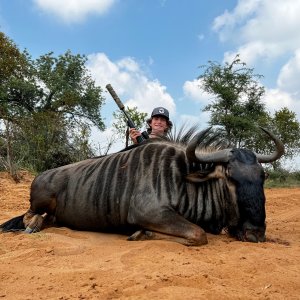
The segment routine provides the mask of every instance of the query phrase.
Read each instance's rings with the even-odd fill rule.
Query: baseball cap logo
[[[165,109],[161,108],[159,109],[159,113],[164,114],[164,110]]]

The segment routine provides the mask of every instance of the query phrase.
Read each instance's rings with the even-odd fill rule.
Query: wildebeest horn
[[[205,138],[206,135],[211,128],[211,127],[196,135],[191,141],[188,146],[186,150],[187,158],[188,156],[189,161],[201,163],[207,163],[228,162],[231,155],[231,148],[220,150],[210,153],[202,153],[200,154],[195,152],[195,150],[200,141]],[[284,153],[284,145],[275,135],[264,128],[260,127],[263,131],[269,135],[274,142],[276,147],[276,151],[268,155],[264,155],[255,153],[255,154],[259,163],[267,163],[272,162],[280,158]]]
[[[186,149],[186,154],[190,162],[206,163],[219,162],[226,162],[229,160],[231,153],[231,149],[225,149],[213,152],[214,153],[205,153],[199,154],[195,152],[197,145],[206,137],[208,132],[210,131],[211,127],[207,129],[202,131],[195,136],[188,145]]]
[[[272,153],[268,155],[256,154],[256,155],[258,162],[263,163],[267,163],[272,162],[280,158],[284,153],[284,146],[283,144],[275,135],[264,128],[262,127],[260,127],[265,133],[269,135],[274,142],[276,147],[276,150]]]

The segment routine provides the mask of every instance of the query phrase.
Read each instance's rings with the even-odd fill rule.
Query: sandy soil
[[[278,299],[300,299],[300,206],[300,189],[266,189],[267,201],[267,242],[256,244],[239,242],[225,235],[208,235],[209,244],[201,247],[187,247],[176,243],[164,241],[151,241],[129,242],[121,235],[74,231],[67,228],[50,228],[38,233],[30,235],[15,233],[0,234],[0,299],[57,299],[61,300],[72,299]],[[4,173],[0,173],[0,223],[25,212],[28,208],[29,188],[33,176],[25,174],[20,184],[16,184]]]

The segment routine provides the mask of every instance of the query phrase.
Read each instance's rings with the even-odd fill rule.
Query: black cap
[[[166,118],[168,121],[169,119],[169,112],[166,108],[160,107],[156,107],[158,108],[154,108],[154,110],[152,112],[151,117],[158,116],[162,116]]]

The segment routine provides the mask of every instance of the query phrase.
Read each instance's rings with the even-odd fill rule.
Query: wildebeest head
[[[204,164],[214,164],[215,168],[213,172],[204,175],[202,171],[191,173],[188,177],[189,181],[200,182],[213,178],[222,178],[225,180],[229,194],[234,203],[237,203],[237,220],[227,224],[228,233],[241,241],[257,242],[261,242],[265,241],[265,233],[266,229],[265,220],[266,216],[265,209],[265,202],[264,185],[265,175],[261,163],[265,163],[274,161],[280,158],[284,152],[284,146],[278,138],[265,129],[260,128],[267,133],[274,142],[276,146],[276,150],[270,155],[260,155],[246,149],[229,148],[208,153],[200,153],[196,148],[200,141],[209,130],[204,131],[194,137],[187,147],[186,155],[191,163]]]

